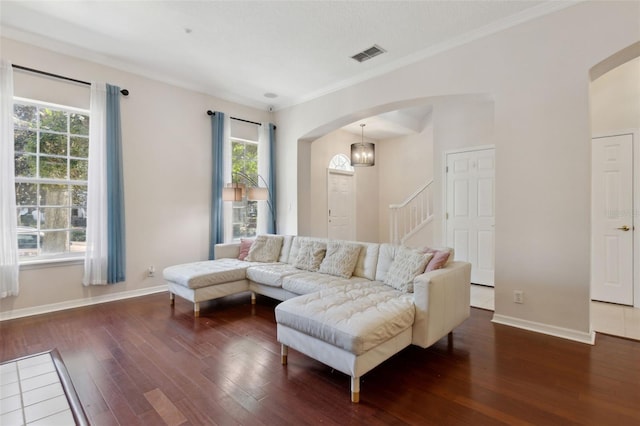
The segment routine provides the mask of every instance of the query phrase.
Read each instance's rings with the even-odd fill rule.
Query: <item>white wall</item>
[[[82,265],[30,268],[20,269],[20,296],[0,299],[0,310],[5,317],[46,305],[88,301],[151,288],[164,285],[161,270],[168,265],[206,259],[208,255],[211,159],[211,125],[206,109],[219,110],[234,116],[254,121],[269,121],[269,113],[253,109],[100,65],[3,38],[0,42],[0,55],[13,63],[88,81],[104,81],[129,89],[130,95],[121,100],[126,219],[127,281],[116,285],[82,287]],[[83,97],[88,101],[87,88],[46,78],[27,76],[16,70],[16,95],[71,104]],[[149,265],[155,265],[156,278],[147,278],[145,274]]]
[[[593,81],[590,86],[591,126],[593,135],[611,134],[623,130],[640,129],[640,56],[617,67]]]
[[[279,141],[278,162],[288,166],[280,170],[278,183],[291,189],[280,193],[280,228],[293,233],[306,227],[308,200],[299,197],[298,185],[308,183],[298,179],[298,170],[308,164],[308,156],[298,150],[300,140],[328,126],[335,128],[359,118],[396,109],[402,102],[424,97],[460,94],[489,94],[494,100],[493,138],[496,148],[496,318],[513,324],[588,341],[592,335],[589,323],[590,168],[589,71],[595,64],[640,39],[640,2],[581,2],[576,5],[469,43],[389,73],[279,112],[278,117]],[[525,304],[513,304],[512,296],[515,289],[524,291]]]
[[[435,215],[432,223],[434,246],[446,246],[451,244],[446,241],[445,223],[444,219],[446,211],[445,198],[446,194],[445,161],[446,153],[458,150],[495,144],[494,135],[494,102],[489,96],[471,96],[442,101],[434,109],[434,136],[435,144],[433,157],[434,161],[434,209]]]
[[[390,228],[389,205],[402,203],[417,190],[433,178],[433,157],[434,143],[432,114],[426,119],[426,125],[421,133],[390,139],[384,140],[376,146],[377,153],[376,166],[379,170],[379,230],[380,242],[390,242]],[[425,246],[431,244],[431,241],[415,241],[414,246]]]

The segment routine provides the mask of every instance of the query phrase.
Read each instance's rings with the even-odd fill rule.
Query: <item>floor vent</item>
[[[367,49],[352,56],[351,58],[359,62],[363,62],[381,54],[386,52],[384,49],[377,45],[375,45]]]

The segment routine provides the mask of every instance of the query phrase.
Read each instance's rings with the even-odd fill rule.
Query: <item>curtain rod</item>
[[[244,122],[261,126],[261,123],[256,122],[244,119],[234,117],[230,117],[230,119],[232,119],[238,121]],[[212,110],[207,110],[207,115],[211,116],[215,114]]]
[[[88,82],[56,74],[27,67],[22,66],[14,64],[12,64],[13,68],[25,71],[39,74],[44,75],[55,78],[73,82],[90,86],[92,83]],[[120,90],[122,95],[127,96],[129,95],[129,90],[125,89]]]

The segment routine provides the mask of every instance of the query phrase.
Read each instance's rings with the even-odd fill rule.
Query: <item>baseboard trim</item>
[[[53,312],[104,303],[132,298],[169,291],[168,290],[168,285],[162,285],[104,295],[79,299],[27,308],[23,308],[0,313],[0,321],[3,321]]]
[[[579,331],[526,320],[521,319],[497,314],[494,314],[492,322],[499,324],[510,326],[553,336],[591,345],[595,345],[595,331],[585,332]]]

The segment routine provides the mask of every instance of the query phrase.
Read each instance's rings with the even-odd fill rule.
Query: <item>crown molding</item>
[[[586,0],[568,0],[564,1],[550,1],[526,10],[454,38],[407,56],[380,66],[352,78],[346,79],[314,92],[296,98],[290,103],[277,109],[283,109],[295,106],[321,97],[410,65],[463,45],[529,21],[575,5]]]
[[[562,0],[558,1],[548,1],[488,25],[407,56],[375,68],[351,78],[345,79],[323,88],[291,99],[280,104],[274,101],[270,104],[230,93],[217,91],[181,79],[177,79],[157,71],[87,49],[31,33],[12,27],[0,27],[0,35],[9,39],[30,44],[73,57],[93,62],[164,83],[211,96],[226,101],[261,110],[267,110],[270,106],[276,111],[296,106],[385,74],[490,35],[577,4],[586,0]]]

